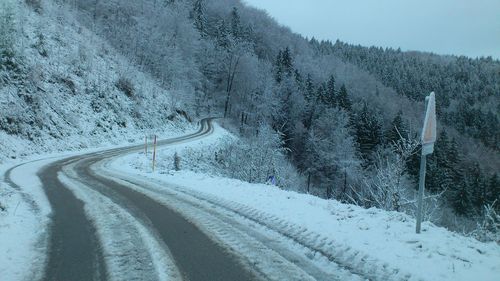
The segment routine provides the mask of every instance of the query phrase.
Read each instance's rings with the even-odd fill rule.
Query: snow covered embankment
[[[309,195],[286,191],[271,185],[253,184],[203,173],[196,173],[188,170],[192,163],[181,162],[182,171],[171,171],[161,167],[172,167],[175,151],[183,160],[183,154],[213,146],[228,133],[216,126],[214,134],[205,139],[173,146],[160,150],[158,156],[160,169],[152,173],[149,160],[145,159],[144,154],[134,154],[115,160],[112,164],[112,168],[157,182],[159,181],[181,188],[188,194],[231,210],[243,220],[252,219],[288,238],[291,244],[299,244],[306,247],[304,254],[309,256],[312,260],[328,259],[359,275],[381,280],[496,280],[500,274],[500,247],[493,243],[482,243],[470,238],[461,236],[426,222],[420,235],[415,234],[415,220],[405,214],[374,209],[364,209],[353,205],[343,204],[333,200],[326,200]]]
[[[25,164],[8,168],[6,166],[0,167],[0,176],[7,175],[0,183],[0,203],[5,206],[5,210],[0,212],[0,275],[2,280],[37,280],[42,277],[48,240],[47,227],[50,221],[49,216],[51,211],[49,203],[44,194],[40,182],[36,176],[36,172],[43,166],[55,160],[46,158],[45,160],[29,162]]]

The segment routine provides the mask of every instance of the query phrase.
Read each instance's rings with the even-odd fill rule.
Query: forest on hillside
[[[194,116],[224,116],[228,127],[241,136],[241,141],[220,149],[216,155],[220,169],[238,169],[230,175],[252,182],[265,182],[269,175],[275,175],[280,186],[367,207],[414,213],[420,154],[418,140],[424,107],[424,96],[436,91],[439,123],[439,132],[435,152],[428,160],[426,219],[455,230],[472,231],[478,225],[486,227],[490,212],[500,210],[499,158],[500,62],[491,58],[466,58],[351,45],[338,41],[334,43],[305,38],[278,24],[263,11],[246,6],[239,0],[164,0],[120,1],[52,0],[61,10],[55,17],[75,17],[90,30],[104,38],[140,69],[150,74],[165,87],[176,102],[176,106]],[[0,37],[2,46],[0,83],[13,78],[19,58],[5,46],[15,44],[15,36],[11,36],[12,30],[1,28]],[[125,72],[121,74],[122,84],[132,86],[136,83],[133,72]],[[25,1],[40,13],[45,13],[40,1]]]

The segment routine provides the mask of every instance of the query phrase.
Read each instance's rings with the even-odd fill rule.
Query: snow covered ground
[[[272,185],[253,184],[203,173],[196,173],[188,170],[190,163],[181,163],[183,171],[172,171],[173,155],[176,151],[182,159],[183,154],[213,146],[229,133],[216,126],[215,132],[211,136],[197,141],[170,146],[160,150],[158,157],[158,169],[152,173],[149,159],[140,153],[133,154],[119,158],[107,165],[108,169],[122,175],[152,183],[150,186],[161,191],[169,190],[186,196],[212,206],[218,206],[229,212],[244,224],[255,224],[268,229],[269,235],[273,232],[288,238],[290,249],[302,247],[302,254],[307,255],[317,266],[331,267],[333,261],[345,269],[362,276],[383,280],[497,280],[500,275],[500,246],[493,243],[481,243],[476,240],[453,233],[427,222],[423,222],[423,230],[421,234],[415,234],[415,220],[405,214],[374,209],[364,209],[356,206],[280,189]],[[209,223],[197,222],[202,229]],[[165,199],[157,198],[159,193],[151,193],[160,201]],[[152,191],[144,189],[145,194]]]

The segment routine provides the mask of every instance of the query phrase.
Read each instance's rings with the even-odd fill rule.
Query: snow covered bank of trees
[[[6,0],[0,2],[0,162],[8,157],[17,158],[23,155],[45,151],[65,150],[85,147],[113,140],[124,140],[123,136],[154,128],[158,131],[170,124],[169,116],[175,111],[175,103],[165,89],[148,74],[141,72],[107,43],[77,22],[68,8],[57,2],[47,1],[39,2]],[[36,3],[41,3],[38,9]]]

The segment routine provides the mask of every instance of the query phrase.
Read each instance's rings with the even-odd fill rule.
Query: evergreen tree
[[[343,84],[340,89],[338,95],[337,100],[339,107],[347,111],[350,111],[351,109],[351,102],[348,96],[348,93],[346,88],[344,84]]]
[[[335,79],[333,75],[331,75],[328,80],[327,83],[325,93],[323,100],[323,101],[329,108],[336,106],[336,100],[335,83]]]
[[[15,32],[14,13],[12,5],[13,4],[9,1],[0,3],[0,70],[16,70],[18,66],[15,60],[15,50],[14,46],[15,40]]]
[[[404,138],[408,137],[408,131],[405,124],[404,123],[402,117],[402,111],[400,110],[396,115],[392,121],[390,126],[386,132],[385,135],[385,140],[388,145],[399,142],[401,139],[401,137],[405,137]]]
[[[313,102],[314,102],[314,93],[315,91],[313,82],[310,74],[308,74],[305,83],[305,95],[306,101],[310,103]]]
[[[282,63],[283,53],[280,49],[279,51],[275,61],[275,79],[277,83],[280,83],[282,81],[283,77],[283,67]]]
[[[463,183],[463,184],[456,185],[456,189],[451,192],[450,199],[451,204],[455,212],[460,215],[465,216],[469,215],[471,212],[471,201],[470,197],[469,186],[468,185]]]
[[[322,104],[326,104],[326,87],[323,83],[319,85],[316,92],[316,100],[319,100]]]
[[[471,191],[471,201],[477,213],[482,213],[484,204],[486,204],[487,188],[486,182],[483,180],[483,176],[480,168],[478,163],[474,163],[468,168],[467,175],[467,184]]]
[[[227,49],[231,45],[229,35],[230,37],[230,31],[225,21],[223,20],[221,20],[218,25],[217,28],[217,29],[216,41],[220,47]]]
[[[451,183],[450,174],[450,165],[448,160],[449,144],[448,137],[446,131],[442,131],[437,140],[434,147],[434,151],[431,155],[427,156],[427,169],[426,184],[426,188],[432,192],[439,192],[444,190],[449,187]]]
[[[374,152],[376,147],[381,143],[381,125],[377,115],[374,112],[370,111],[366,102],[360,112],[356,116],[354,125],[356,129],[356,140],[359,146],[359,150],[364,159],[368,161],[367,164],[371,163],[370,162],[370,157],[373,151]]]
[[[291,75],[293,72],[293,59],[289,48],[287,46],[283,52],[282,51],[281,63],[283,70],[289,75]]]
[[[196,0],[193,4],[193,8],[191,14],[192,19],[194,20],[194,24],[197,29],[203,38],[204,35],[205,37],[206,31],[206,24],[205,9],[205,5],[204,0]]]
[[[235,39],[241,39],[242,34],[241,21],[239,13],[237,8],[235,7],[234,6],[231,12],[231,33]]]
[[[303,86],[303,79],[301,74],[298,69],[295,69],[294,73],[295,81],[299,87],[300,88],[304,87]]]
[[[490,178],[488,181],[488,185],[487,200],[488,204],[491,204],[496,201],[495,208],[500,211],[500,183],[498,179],[497,173],[494,173]]]

